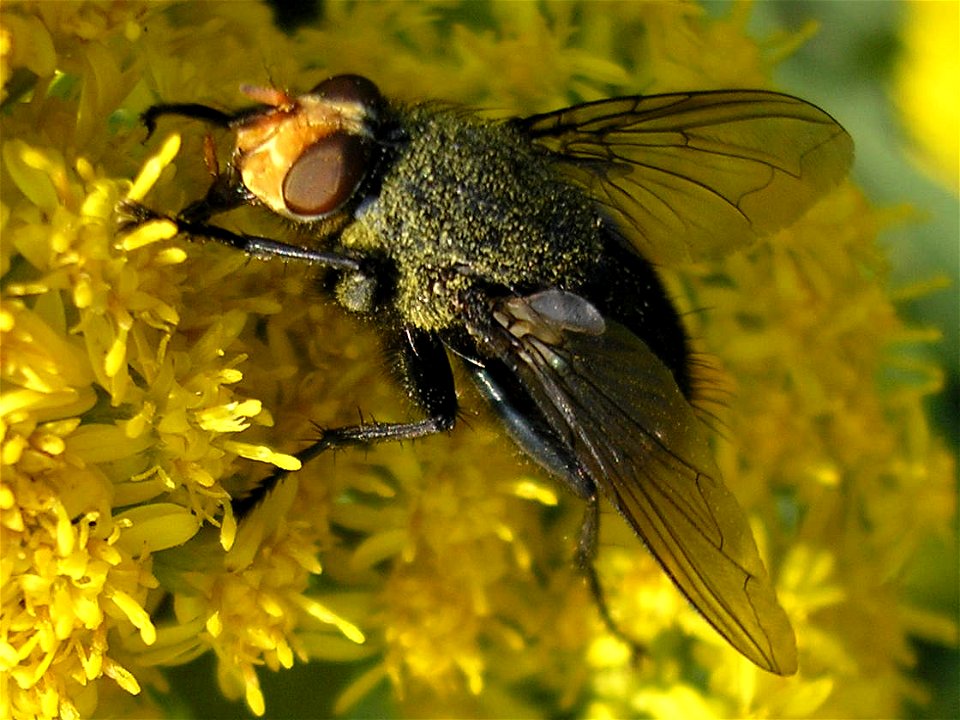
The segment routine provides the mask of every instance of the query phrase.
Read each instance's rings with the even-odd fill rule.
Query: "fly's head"
[[[244,87],[245,94],[265,105],[264,109],[239,116],[231,125],[237,135],[232,167],[251,196],[274,212],[296,222],[310,222],[328,219],[356,206],[375,178],[382,154],[382,146],[378,139],[385,103],[376,86],[365,78],[355,75],[342,75],[327,79],[305,94],[295,97],[274,88]]]

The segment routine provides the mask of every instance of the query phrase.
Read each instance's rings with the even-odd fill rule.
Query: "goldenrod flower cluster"
[[[321,23],[287,36],[274,28],[268,8],[255,3],[7,2],[0,8],[2,200],[0,207],[0,464],[0,716],[17,718],[161,715],[165,668],[215,654],[220,692],[262,715],[268,708],[257,675],[314,659],[364,663],[353,684],[332,701],[302,687],[303,705],[348,709],[378,683],[391,683],[398,712],[411,715],[732,717],[889,716],[924,691],[910,680],[910,635],[955,644],[956,624],[909,602],[898,584],[930,537],[950,539],[954,514],[953,460],[929,429],[921,404],[941,383],[936,367],[904,365],[896,345],[928,339],[898,319],[876,235],[891,214],[874,209],[849,182],[827,197],[794,227],[716,265],[663,269],[698,344],[730,378],[716,454],[727,483],[754,521],[756,536],[798,635],[801,673],[791,678],[770,677],[741,658],[698,617],[614,513],[605,513],[598,566],[613,614],[648,650],[639,660],[607,632],[572,561],[580,508],[517,456],[485,414],[472,414],[449,436],[320,458],[292,476],[248,518],[238,524],[229,502],[274,467],[297,469],[294,453],[322,427],[357,422],[357,408],[380,419],[403,419],[409,411],[386,375],[373,329],[331,307],[308,268],[250,259],[228,249],[177,238],[163,221],[120,233],[116,208],[126,198],[173,213],[205,192],[204,128],[170,119],[146,145],[137,114],[156,101],[241,107],[240,82],[306,89],[334,72],[356,72],[374,78],[388,97],[444,99],[520,115],[619,93],[767,86],[772,62],[799,38],[761,46],[746,37],[747,6],[715,19],[688,3],[354,3],[329,0]],[[279,238],[291,229],[257,211],[242,211],[223,221]],[[223,160],[230,139],[217,136]]]

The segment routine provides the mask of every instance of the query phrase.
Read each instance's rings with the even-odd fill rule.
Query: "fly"
[[[849,134],[827,113],[798,98],[754,89],[612,98],[519,119],[492,121],[433,104],[409,105],[386,100],[368,78],[341,74],[296,97],[273,88],[244,88],[257,105],[231,114],[193,103],[155,105],[143,115],[150,132],[165,114],[193,118],[233,132],[234,154],[204,196],[170,219],[184,236],[209,238],[260,258],[277,257],[327,268],[340,306],[376,318],[385,343],[397,351],[397,375],[424,418],[400,423],[374,422],[328,429],[297,456],[303,463],[330,449],[423,437],[453,428],[459,404],[449,358],[457,356],[518,446],[587,503],[579,551],[594,590],[603,605],[592,564],[601,495],[617,508],[686,597],[732,646],[764,670],[787,676],[797,670],[796,638],[760,557],[745,514],[724,484],[709,448],[707,432],[695,412],[696,393],[688,338],[653,265],[722,255],[790,223],[847,173],[854,150]],[[304,226],[311,239],[309,247],[230,231],[209,223],[211,217],[251,203]],[[240,518],[256,506],[285,474],[278,470],[233,505]],[[138,204],[124,208],[135,224],[163,216]]]

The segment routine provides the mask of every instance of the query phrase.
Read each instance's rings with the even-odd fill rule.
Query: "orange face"
[[[320,84],[309,93],[293,98],[278,89],[248,87],[243,90],[248,96],[265,104],[268,108],[245,119],[238,125],[234,163],[246,188],[274,212],[297,221],[308,221],[328,217],[343,207],[353,196],[368,174],[376,147],[371,126],[376,120],[381,99],[372,83],[356,76],[340,76]]]

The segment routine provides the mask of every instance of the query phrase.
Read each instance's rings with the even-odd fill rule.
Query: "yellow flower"
[[[917,155],[921,165],[939,178],[956,193],[960,190],[960,40],[956,31],[960,21],[960,3],[954,2],[912,2],[905,5],[907,18],[903,33],[904,52],[896,79],[896,94],[901,113],[917,147]]]
[[[246,567],[227,566],[225,551],[235,544],[236,529],[224,486],[233,457],[243,456],[295,470],[297,460],[256,443],[229,439],[255,422],[271,423],[259,400],[234,393],[244,354],[224,351],[244,328],[248,312],[275,306],[268,297],[249,293],[216,309],[198,302],[196,313],[182,313],[184,287],[204,288],[210,281],[179,269],[188,254],[168,242],[171,228],[158,224],[118,237],[115,208],[124,195],[142,196],[177,154],[177,143],[168,142],[136,183],[110,176],[106,167],[129,168],[137,144],[131,135],[107,154],[108,121],[129,89],[113,71],[136,57],[139,32],[129,32],[143,8],[131,7],[115,19],[108,5],[43,4],[9,8],[3,15],[5,78],[27,70],[37,76],[3,119],[3,398],[0,408],[3,549],[2,716],[85,717],[96,713],[97,685],[109,678],[129,693],[140,694],[144,668],[223,644],[228,672],[253,677],[246,685],[251,707],[257,706],[254,664],[291,664],[289,640],[266,617],[256,628],[234,621],[233,610],[260,606],[268,617],[312,616],[361,637],[349,624],[301,596],[309,575],[320,570],[309,543],[289,528],[274,536],[269,558],[251,574]],[[177,553],[193,553],[192,562],[221,563],[223,578],[168,570]],[[213,555],[194,550],[203,527],[220,528]],[[177,585],[175,621],[157,616],[158,602]],[[71,58],[31,63],[23,44]],[[169,639],[198,618],[207,636]],[[87,129],[97,126],[98,138],[85,143]],[[218,619],[230,621],[227,631],[214,632]],[[225,276],[234,268],[201,268]],[[67,157],[76,142],[84,151]],[[286,537],[298,539],[284,552]],[[261,592],[262,576],[272,580]]]
[[[288,36],[274,29],[265,5],[197,3],[5,3],[0,10],[0,77],[3,81],[0,346],[0,582],[0,715],[15,718],[156,715],[167,669],[208,653],[216,658],[218,691],[263,715],[272,706],[260,680],[300,662],[353,663],[354,679],[336,692],[302,686],[302,707],[348,712],[377,685],[390,684],[393,709],[410,715],[740,717],[892,715],[919,692],[911,683],[909,635],[955,643],[952,620],[912,603],[898,584],[930,537],[951,537],[953,460],[928,429],[921,402],[940,385],[938,368],[908,365],[896,344],[927,340],[898,319],[875,234],[894,215],[873,209],[851,183],[836,190],[793,227],[719,263],[662,269],[693,336],[734,387],[722,405],[718,465],[750,519],[798,638],[802,670],[795,678],[770,677],[740,657],[691,609],[618,516],[604,513],[598,566],[613,617],[646,648],[639,659],[606,631],[572,558],[582,508],[518,458],[491,419],[472,415],[448,436],[317,458],[282,484],[239,524],[229,504],[275,467],[297,469],[294,453],[322,427],[356,422],[357,408],[382,420],[408,417],[400,392],[385,376],[374,330],[332,309],[305,268],[250,260],[238,252],[177,238],[163,220],[119,233],[115,208],[125,198],[174,213],[207,189],[202,128],[169,119],[145,147],[136,114],[155,102],[202,102],[225,108],[241,106],[240,82],[306,89],[335,71],[366,73],[392,97],[446,99],[519,115],[618,93],[768,84],[771,61],[797,44],[797,36],[763,47],[746,38],[747,5],[718,18],[689,3],[527,4],[454,5],[330,2],[321,23]],[[224,222],[279,239],[287,230],[261,212],[243,211]],[[481,403],[467,394],[468,413]]]

